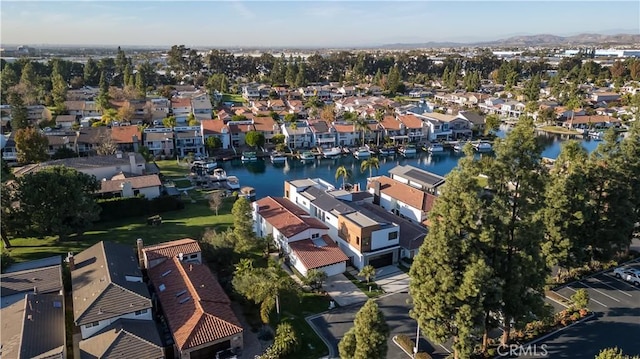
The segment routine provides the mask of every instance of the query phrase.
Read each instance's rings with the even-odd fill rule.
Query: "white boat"
[[[434,143],[429,146],[428,147],[428,152],[433,153],[439,153],[444,152],[444,148],[441,144],[437,143]]]
[[[231,189],[233,190],[240,189],[239,179],[235,176],[228,176],[226,179],[227,186]]]
[[[589,134],[589,136],[592,140],[599,141],[603,140],[603,136],[604,132],[598,131],[590,131]]]
[[[415,146],[413,145],[404,145],[406,146],[402,146],[399,150],[400,153],[405,156],[409,156],[416,155],[417,151]]]
[[[326,150],[323,151],[323,155],[326,159],[327,158],[338,156],[342,154],[343,153],[341,148],[337,147],[333,147],[333,148]]]
[[[250,162],[257,161],[257,157],[256,152],[243,152],[242,155],[241,160],[244,162]]]
[[[462,151],[464,147],[465,144],[461,142],[457,142],[454,146],[455,147],[453,147],[455,151]]]
[[[277,152],[272,152],[270,156],[272,163],[281,163],[286,161],[286,157],[283,153]]]
[[[225,170],[221,168],[218,168],[213,171],[213,177],[217,179],[219,181],[227,180],[226,170],[225,172]]]
[[[371,152],[365,147],[360,147],[352,154],[358,159],[367,158],[371,156]]]
[[[306,161],[313,160],[315,159],[315,155],[311,152],[309,151],[305,151],[300,154],[300,158],[302,161]]]
[[[395,154],[395,149],[391,147],[384,147],[379,149],[379,155],[384,156],[389,156]]]
[[[481,141],[479,142],[474,144],[474,148],[479,152],[487,152],[492,150],[492,146],[490,143]]]

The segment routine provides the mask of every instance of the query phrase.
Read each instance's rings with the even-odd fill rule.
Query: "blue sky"
[[[118,1],[11,1],[1,0],[0,5],[0,42],[6,44],[160,45],[184,44],[190,47],[201,46],[306,46],[311,47],[334,46],[364,46],[403,42],[451,41],[466,42],[500,39],[515,35],[542,34],[568,35],[586,32],[605,32],[620,31],[640,33],[640,1],[486,1],[279,1]]]

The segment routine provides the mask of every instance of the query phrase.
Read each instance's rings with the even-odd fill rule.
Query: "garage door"
[[[392,265],[393,261],[393,252],[369,259],[369,265],[371,265],[376,268]]]

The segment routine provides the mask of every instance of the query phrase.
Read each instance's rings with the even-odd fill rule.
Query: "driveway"
[[[596,314],[595,318],[566,329],[537,343],[539,345],[545,344],[550,358],[594,358],[602,348],[615,347],[622,349],[628,356],[640,355],[640,346],[637,341],[640,336],[640,288],[612,276],[612,270],[589,277],[580,281],[574,282],[554,290],[558,294],[568,299],[579,289],[585,289],[589,292],[590,302],[589,307]],[[640,259],[626,265],[640,269]]]
[[[376,302],[383,313],[390,330],[390,335],[388,341],[388,348],[387,359],[407,359],[407,355],[398,347],[392,341],[392,336],[399,334],[405,334],[415,339],[416,333],[416,322],[408,315],[411,305],[408,303],[409,297],[408,293],[397,293],[379,298]],[[352,326],[357,312],[361,306],[355,305],[347,308],[339,308],[318,316],[310,318],[310,323],[328,345],[330,350],[329,358],[338,358],[338,344],[340,340],[344,335]],[[445,358],[449,353],[449,349],[439,345],[433,345],[425,339],[421,337],[419,345],[420,351],[426,351],[435,359]]]
[[[337,304],[342,307],[360,303],[366,302],[368,298],[358,287],[342,274],[332,276],[328,277],[323,286],[323,287]]]

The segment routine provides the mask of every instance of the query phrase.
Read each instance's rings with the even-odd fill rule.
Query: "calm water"
[[[228,175],[234,175],[239,178],[241,186],[250,186],[256,188],[257,198],[268,196],[283,196],[284,190],[284,181],[305,178],[321,178],[339,187],[342,183],[342,179],[335,180],[335,172],[337,167],[344,165],[352,171],[352,178],[346,181],[352,183],[359,183],[363,189],[370,171],[360,172],[360,161],[349,155],[334,159],[328,159],[320,158],[313,161],[302,162],[296,159],[288,159],[286,163],[273,165],[269,159],[260,159],[256,162],[243,164],[239,159],[221,163]],[[373,169],[372,175],[384,175],[395,166],[408,164],[444,176],[454,168],[461,156],[453,151],[435,155],[419,151],[415,158],[406,158],[398,154],[388,157],[379,157],[381,167],[377,170]],[[560,151],[561,145],[565,140],[558,135],[550,134],[544,134],[539,136],[545,147],[542,157],[556,158]],[[594,150],[600,142],[596,141],[581,140],[583,146],[590,152]],[[498,132],[498,136],[503,137],[505,132],[502,130]]]

